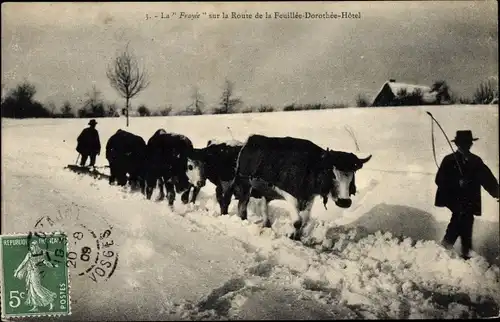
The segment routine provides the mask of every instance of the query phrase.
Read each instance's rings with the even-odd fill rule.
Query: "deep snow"
[[[273,229],[261,229],[254,211],[258,205],[257,200],[251,200],[249,220],[243,222],[235,215],[236,201],[231,203],[230,216],[220,216],[212,184],[202,188],[197,206],[184,206],[177,199],[173,214],[165,202],[146,201],[141,195],[130,194],[124,189],[64,170],[66,164],[76,162],[76,137],[88,121],[80,119],[2,120],[2,233],[32,231],[38,219],[45,216],[62,218],[53,225],[72,234],[83,224],[98,232],[110,226],[119,258],[115,273],[106,281],[94,282],[86,276],[72,275],[72,316],[64,319],[115,320],[182,319],[391,318],[439,318],[489,316],[496,315],[500,304],[500,269],[491,263],[499,253],[499,215],[497,202],[483,191],[483,215],[475,221],[473,243],[477,254],[467,262],[438,246],[450,217],[448,210],[433,206],[435,187],[433,180],[436,170],[431,148],[431,122],[425,111],[431,111],[452,139],[456,130],[469,128],[479,138],[471,150],[481,157],[498,179],[498,108],[494,106],[435,106],[437,107],[345,109],[319,111],[177,117],[131,118],[128,130],[123,118],[97,119],[103,149],[97,164],[105,166],[104,147],[108,138],[120,127],[142,136],[146,141],[159,127],[188,136],[196,147],[204,147],[209,139],[243,141],[252,133],[307,138],[326,148],[355,151],[355,144],[346,127],[354,131],[362,156],[373,153],[373,159],[355,176],[359,191],[350,210],[341,210],[329,201],[325,210],[319,201],[313,207],[309,235],[300,244],[283,237],[290,228],[286,203],[277,200],[269,204]],[[450,150],[439,129],[435,127],[438,163]]]

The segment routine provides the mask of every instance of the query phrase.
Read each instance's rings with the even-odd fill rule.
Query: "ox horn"
[[[363,164],[369,161],[372,157],[371,153],[369,156],[365,158],[359,159],[362,164]]]

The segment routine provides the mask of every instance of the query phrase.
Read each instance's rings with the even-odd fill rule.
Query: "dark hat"
[[[95,119],[93,119],[89,121],[88,125],[96,125],[97,123]]]
[[[456,131],[456,133],[455,137],[452,141],[452,142],[461,143],[471,143],[474,141],[478,140],[478,138],[473,138],[471,130],[458,130],[460,131]]]

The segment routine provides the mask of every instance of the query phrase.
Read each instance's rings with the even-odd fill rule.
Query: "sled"
[[[96,169],[103,168],[101,167],[96,167],[82,166],[70,164],[69,164],[64,168],[79,174],[84,174],[89,175],[97,179],[108,179],[108,181],[110,177],[109,175],[99,171]]]

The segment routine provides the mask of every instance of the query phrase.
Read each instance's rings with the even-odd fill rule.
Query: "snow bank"
[[[173,214],[164,202],[145,201],[143,196],[61,169],[76,158],[74,140],[87,120],[2,120],[3,170],[3,226],[6,231],[24,231],[32,228],[33,220],[62,206],[79,205],[91,223],[104,220],[117,229],[122,254],[120,274],[99,289],[101,293],[91,292],[83,281],[77,282],[81,290],[74,298],[92,308],[103,298],[114,308],[113,319],[124,319],[120,307],[131,307],[127,315],[143,319],[166,318],[195,319],[282,318],[287,315],[308,318],[447,318],[492,316],[498,314],[500,279],[499,268],[486,262],[498,256],[498,204],[488,196],[483,197],[484,215],[475,222],[474,245],[477,253],[469,262],[438,246],[450,215],[445,209],[433,207],[435,166],[430,145],[430,124],[424,110],[431,110],[451,137],[455,129],[470,128],[480,139],[473,148],[498,176],[497,107],[453,107],[358,109],[194,117],[132,118],[129,130],[148,139],[158,127],[191,137],[195,146],[203,147],[209,139],[231,137],[244,142],[250,133],[308,138],[321,145],[339,150],[350,150],[355,144],[343,125],[350,124],[363,153],[372,153],[375,157],[356,175],[358,192],[350,209],[339,209],[329,200],[326,210],[319,201],[313,206],[311,223],[307,228],[308,234],[300,244],[283,236],[292,228],[285,205],[281,200],[270,203],[271,230],[259,228],[260,217],[256,215],[257,201],[251,199],[248,220],[242,222],[236,215],[236,202],[231,203],[229,216],[220,216],[213,185],[208,184],[201,190],[196,207],[183,205],[177,199]],[[103,143],[122,125],[123,119],[100,119],[98,128]],[[448,153],[446,144],[436,133],[438,160]],[[143,292],[148,304],[147,314],[137,303],[136,292]],[[111,300],[112,294],[123,287],[127,289],[119,299]],[[74,223],[67,221],[65,228],[72,231]],[[101,154],[98,163],[107,164]]]
[[[218,234],[226,234],[246,244],[260,261],[258,265],[250,269],[257,275],[275,276],[297,287],[329,294],[329,296],[315,294],[326,304],[362,305],[363,309],[362,318],[458,318],[464,314],[468,317],[496,314],[500,298],[498,294],[500,271],[497,266],[490,266],[482,257],[476,257],[466,263],[454,253],[445,250],[433,241],[416,242],[408,238],[402,240],[394,237],[389,233],[383,234],[379,232],[371,235],[360,229],[348,229],[340,227],[328,231],[320,246],[309,248],[292,241],[270,229],[263,229],[257,224],[246,221],[241,222],[236,216],[213,217],[210,210],[204,213],[199,211],[185,214],[185,218]],[[457,306],[467,308],[455,314],[448,311],[448,306]],[[489,313],[484,313],[480,307],[486,301],[489,305]]]

